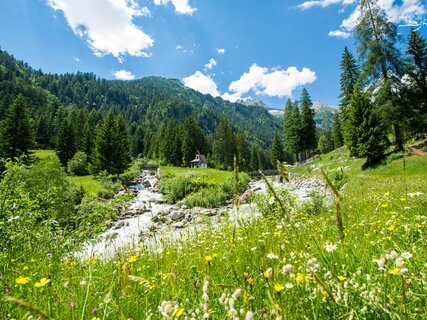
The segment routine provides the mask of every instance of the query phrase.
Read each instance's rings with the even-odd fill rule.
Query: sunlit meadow
[[[298,204],[285,192],[278,192],[275,197],[269,194],[255,199],[263,210],[263,217],[234,224],[225,219],[223,225],[198,227],[198,232],[172,241],[159,234],[151,235],[164,243],[162,251],[151,247],[128,248],[110,261],[97,257],[80,261],[72,255],[78,248],[66,233],[45,227],[38,229],[15,229],[16,233],[40,233],[35,237],[28,236],[29,242],[16,244],[15,250],[2,252],[0,258],[0,284],[2,292],[0,319],[329,319],[425,319],[427,315],[425,283],[427,279],[427,250],[425,242],[427,220],[427,159],[415,156],[392,161],[389,165],[363,171],[359,168],[364,161],[343,159],[327,165],[331,159],[298,169],[298,175],[321,175],[320,164],[333,184],[339,185],[340,211],[343,221],[343,237],[339,232],[336,221],[337,217],[335,201],[314,212],[305,204]],[[279,201],[286,206],[284,211],[278,205]],[[8,210],[25,210],[12,208],[7,202]]]

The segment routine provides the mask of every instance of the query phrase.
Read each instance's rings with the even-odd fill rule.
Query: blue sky
[[[0,47],[16,57],[45,72],[60,73],[81,71],[94,73],[103,78],[136,79],[147,76],[154,75],[180,79],[187,85],[200,91],[231,100],[250,97],[263,100],[272,107],[282,108],[288,98],[298,99],[302,87],[306,87],[314,100],[336,105],[339,100],[339,63],[344,46],[348,46],[355,54],[354,40],[352,30],[357,13],[357,0],[349,0],[157,0],[1,0],[0,5]],[[410,21],[422,22],[426,17],[427,7],[424,0],[379,0],[379,4],[386,10],[390,20],[400,25]],[[409,27],[399,27],[399,31],[406,37]],[[426,37],[427,25],[421,27],[422,33]]]

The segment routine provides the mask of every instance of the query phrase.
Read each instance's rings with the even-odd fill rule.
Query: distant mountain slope
[[[275,131],[282,132],[283,128],[282,121],[271,115],[264,106],[234,103],[200,93],[183,85],[180,80],[157,77],[148,77],[137,80],[128,81],[110,80],[101,79],[92,73],[59,74],[46,74],[39,70],[34,70],[24,62],[18,61],[6,52],[0,50],[0,120],[4,115],[5,110],[15,96],[20,93],[24,94],[33,114],[46,110],[56,99],[64,106],[75,106],[89,110],[95,109],[105,114],[111,107],[115,113],[121,112],[129,123],[142,123],[154,130],[158,129],[160,125],[169,119],[174,118],[182,121],[189,116],[193,116],[212,140],[216,126],[221,116],[227,117],[235,130],[243,131],[250,142],[265,149],[269,149]]]

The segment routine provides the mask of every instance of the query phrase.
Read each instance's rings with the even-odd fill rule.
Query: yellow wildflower
[[[275,284],[274,287],[275,292],[278,293],[279,293],[285,289],[285,286],[281,284]]]
[[[131,256],[128,261],[130,262],[128,263],[132,263],[136,262],[137,258],[136,256]]]
[[[51,280],[46,278],[42,278],[39,282],[36,282],[35,286],[36,288],[45,286],[51,282]]]
[[[253,279],[252,278],[248,278],[247,281],[249,285],[252,285],[253,283]]]
[[[23,268],[23,270],[28,270],[29,268],[29,267],[25,265]]]
[[[172,314],[173,319],[174,318],[178,318],[180,316],[184,313],[184,308],[180,308],[176,309]]]
[[[205,257],[205,262],[209,264],[213,261],[213,257],[209,255],[208,255],[206,256]]]
[[[16,284],[17,284],[23,285],[29,282],[30,280],[30,278],[29,277],[25,277],[19,276],[19,277],[15,279]]]
[[[382,204],[381,203],[381,207],[386,208],[388,207],[388,204],[386,203]]]
[[[305,281],[307,284],[311,278],[307,275],[301,274],[303,273],[298,273],[295,279],[297,283],[301,283]]]
[[[346,279],[346,277],[345,277],[341,275],[337,277],[340,281],[345,281]]]

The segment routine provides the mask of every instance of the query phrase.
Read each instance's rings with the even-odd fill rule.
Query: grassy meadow
[[[172,241],[164,239],[163,251],[148,247],[130,248],[108,261],[95,257],[80,262],[70,254],[79,248],[60,233],[50,233],[44,236],[51,241],[30,242],[17,251],[0,253],[0,284],[2,291],[0,302],[0,319],[277,319],[427,319],[427,250],[425,235],[427,231],[427,158],[411,156],[391,161],[388,165],[361,171],[362,160],[351,160],[344,154],[331,154],[318,161],[294,170],[299,175],[321,175],[320,166],[325,170],[333,183],[340,186],[340,213],[343,219],[344,237],[340,237],[336,221],[336,209],[334,204],[316,213],[307,213],[305,205],[296,203],[287,193],[278,192],[256,200],[264,202],[263,217],[234,224],[226,222],[218,228],[200,227],[196,234]],[[188,175],[189,170],[163,168],[164,172],[175,175]],[[203,177],[203,171],[196,171],[202,178],[223,181],[224,177]]]

